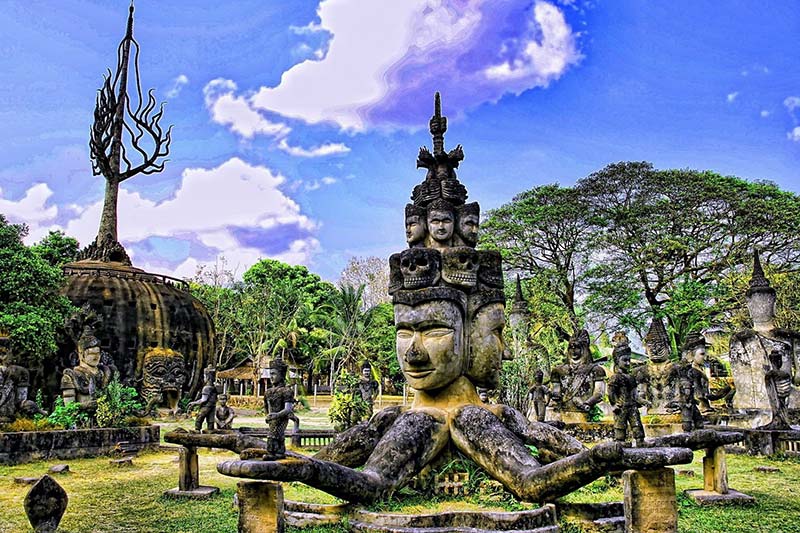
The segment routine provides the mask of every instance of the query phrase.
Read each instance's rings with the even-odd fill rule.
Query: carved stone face
[[[417,215],[413,215],[406,218],[405,224],[406,234],[406,239],[409,246],[413,246],[423,241],[427,232],[426,220],[421,216]]]
[[[273,386],[277,387],[284,386],[286,377],[287,370],[287,366],[280,364],[271,366],[270,371],[270,377]]]
[[[164,393],[176,393],[180,391],[187,380],[188,376],[184,359],[182,354],[173,350],[165,349],[156,349],[147,353],[144,358],[143,371],[144,387],[149,388],[157,389]]]
[[[618,357],[616,361],[616,366],[621,372],[626,373],[629,371],[631,362],[631,354],[623,354]]]
[[[505,350],[503,331],[505,325],[504,304],[495,301],[480,308],[472,319],[470,326],[470,357],[467,377],[477,386],[493,389],[499,387],[501,366]]]
[[[452,238],[454,229],[454,216],[452,212],[441,210],[433,210],[428,213],[427,220],[428,229],[433,240],[441,244],[448,244]]]
[[[99,365],[101,357],[101,349],[99,345],[97,346],[92,346],[84,348],[79,351],[79,356],[80,362],[90,367],[95,368]]]
[[[478,239],[479,221],[479,216],[472,214],[462,214],[458,220],[458,233],[466,245],[474,247],[477,243]]]
[[[372,373],[370,368],[366,367],[363,367],[361,371],[362,377],[366,379],[371,379],[372,377]]]
[[[572,340],[571,338],[568,346],[569,358],[570,364],[578,364],[587,363],[591,358],[589,347],[586,343]]]
[[[660,363],[667,361],[670,355],[670,351],[667,345],[661,342],[654,342],[650,343],[645,343],[645,350],[651,362]]]
[[[776,296],[774,292],[766,291],[757,291],[747,297],[747,306],[755,328],[756,330],[763,329],[772,329],[774,326],[774,322],[776,311]]]
[[[395,303],[396,345],[398,360],[406,380],[413,389],[426,391],[440,389],[448,385],[461,376],[464,370],[463,335],[463,318],[459,307],[453,302],[442,300],[426,302],[415,306]]]
[[[435,250],[420,248],[411,248],[401,253],[400,258],[400,269],[403,280],[403,288],[409,290],[433,286],[438,281],[440,274],[440,254]]]
[[[698,347],[693,350],[691,355],[693,363],[698,366],[704,366],[705,362],[706,351],[704,347]]]
[[[477,276],[479,264],[478,260],[479,256],[478,252],[471,248],[467,247],[446,248],[442,253],[442,277],[444,281],[450,284],[465,288],[473,288],[477,283]]]

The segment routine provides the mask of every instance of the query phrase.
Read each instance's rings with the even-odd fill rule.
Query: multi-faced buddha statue
[[[757,250],[754,254],[753,272],[746,296],[747,307],[753,324],[753,329],[745,329],[737,332],[731,337],[729,353],[732,373],[736,391],[733,401],[734,408],[753,414],[753,426],[763,425],[771,420],[768,411],[771,407],[764,375],[765,369],[773,367],[768,358],[772,352],[777,350],[784,354],[779,370],[792,376],[792,383],[796,386],[800,386],[800,333],[780,328],[776,326],[776,307],[777,295],[764,274]],[[790,393],[789,403],[798,394]]]
[[[606,373],[599,364],[593,362],[591,355],[589,333],[583,329],[574,333],[569,341],[567,351],[567,362],[554,368],[551,374],[552,397],[556,405],[556,410],[562,413],[562,417],[577,421],[589,421],[588,416],[593,407],[600,403],[604,399]]]

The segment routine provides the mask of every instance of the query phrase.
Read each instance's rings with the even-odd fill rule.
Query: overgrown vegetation
[[[125,387],[120,383],[118,373],[112,379],[97,400],[97,409],[95,415],[98,426],[102,428],[115,427],[123,427],[131,425],[141,425],[137,415],[141,412],[143,405],[137,400],[138,394],[134,387]]]

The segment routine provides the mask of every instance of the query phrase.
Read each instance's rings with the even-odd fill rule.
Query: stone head
[[[216,370],[213,366],[209,366],[204,369],[204,383],[213,385],[216,380]]]
[[[456,215],[457,221],[456,228],[456,232],[462,241],[466,246],[475,247],[478,240],[480,217],[480,208],[478,202],[474,202],[457,207]]]
[[[464,334],[465,299],[460,291],[446,288],[429,288],[415,291],[404,291],[395,295],[394,308],[396,331],[396,345],[398,361],[409,386],[415,390],[432,391],[444,388],[463,374],[466,366]]]
[[[661,363],[667,361],[670,355],[669,339],[663,323],[660,318],[654,318],[651,323],[648,331],[644,339],[644,344],[646,353],[651,361],[655,363]]]
[[[163,393],[176,393],[180,391],[188,378],[188,374],[183,355],[175,350],[164,348],[155,348],[148,351],[144,357],[143,370],[144,385],[160,389]]]
[[[701,366],[705,363],[706,347],[706,343],[705,338],[700,334],[696,333],[692,333],[687,336],[682,348],[683,358],[685,362]]]
[[[483,403],[488,403],[489,401],[489,390],[485,388],[482,387],[478,387],[477,390],[478,396]]]
[[[500,375],[503,359],[510,359],[510,352],[506,348],[503,335],[503,331],[506,323],[504,309],[505,301],[503,292],[499,290],[485,290],[470,296],[469,301],[469,356],[466,376],[477,386],[492,389],[498,388],[500,383]]]
[[[479,261],[479,253],[472,248],[464,246],[462,247],[452,247],[444,249],[441,254],[442,258],[442,279],[449,284],[467,290],[474,288],[477,284]]]
[[[534,375],[534,383],[537,385],[541,385],[543,384],[544,374],[542,370],[537,370]]]
[[[587,330],[582,329],[575,332],[569,340],[568,347],[568,360],[571,365],[585,364],[589,364],[592,362],[590,349],[590,338]]]
[[[281,357],[275,357],[270,364],[270,376],[273,386],[283,386],[285,383],[288,366]]]
[[[371,366],[368,364],[370,363],[366,363],[362,365],[361,372],[362,377],[366,379],[371,379],[372,377],[372,371]]]
[[[438,283],[441,275],[441,255],[438,250],[426,248],[409,248],[398,254],[393,255],[390,259],[390,279],[402,278],[402,288],[406,290],[420,289],[433,286]]]
[[[80,364],[94,368],[98,366],[102,357],[100,341],[91,332],[84,332],[78,342],[78,352]]]
[[[499,251],[480,250],[479,255],[478,282],[482,286],[500,289],[504,288],[504,280],[502,270],[502,257]]]
[[[455,225],[455,214],[453,206],[447,200],[439,199],[431,203],[427,209],[427,226],[429,234],[432,240],[432,245],[439,247],[449,246],[453,236]]]
[[[411,247],[422,244],[427,234],[427,214],[424,208],[411,204],[407,204],[405,210],[405,228],[407,244]]]
[[[631,362],[631,350],[629,345],[625,343],[620,343],[612,351],[615,366],[620,372],[626,373],[629,371]]]
[[[218,402],[221,407],[226,407],[229,398],[227,394],[222,394],[218,396]]]

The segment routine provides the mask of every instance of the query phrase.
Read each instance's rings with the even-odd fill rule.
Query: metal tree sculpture
[[[117,219],[118,192],[120,183],[138,174],[150,174],[162,171],[168,155],[171,138],[171,125],[165,132],[159,123],[163,115],[163,103],[158,107],[151,88],[144,99],[141,88],[138,63],[139,45],[133,36],[133,20],[134,6],[131,2],[126,34],[118,47],[118,64],[113,76],[110,69],[104,79],[103,86],[98,92],[90,136],[90,151],[94,175],[102,175],[106,181],[104,205],[97,237],[81,254],[81,258],[107,262],[112,261],[131,265],[130,260],[122,245],[118,242]],[[134,72],[137,101],[134,109],[127,89],[131,45],[134,45]]]

